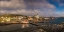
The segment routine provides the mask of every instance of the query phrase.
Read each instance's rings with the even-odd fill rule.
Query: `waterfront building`
[[[18,16],[18,20],[20,20],[24,18],[22,16]]]
[[[5,19],[7,20],[5,21],[10,21],[12,19],[9,17]]]
[[[38,14],[34,16],[36,17],[34,18],[37,18],[38,20],[39,16]]]
[[[3,18],[5,17],[0,17]]]
[[[23,19],[22,21],[23,25],[22,23],[22,28],[29,27],[29,24],[26,23],[29,23],[27,19]]]
[[[39,20],[38,19],[34,19],[34,22],[38,22]]]
[[[39,15],[38,14],[34,16],[35,18],[34,17],[34,22],[38,22],[39,20]]]
[[[51,19],[46,17],[45,17],[44,19]]]
[[[29,15],[28,20],[32,20],[34,19],[30,16]]]

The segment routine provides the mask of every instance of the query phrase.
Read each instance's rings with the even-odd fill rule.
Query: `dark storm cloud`
[[[26,7],[24,3],[24,0],[18,1],[20,0],[10,0],[8,3],[8,0],[4,0],[6,1],[1,1],[0,4],[0,9],[4,9],[4,7],[7,11],[7,8],[11,9],[15,9],[13,10],[18,9],[24,9]]]
[[[30,9],[42,9],[43,8],[43,4],[44,5],[48,2],[45,0],[24,0],[27,7],[25,8]]]
[[[0,13],[2,14],[6,14],[4,13],[8,14],[12,14],[10,13],[14,14],[18,14],[31,15],[37,14],[37,13],[41,16],[51,16],[55,15],[56,16],[55,12],[55,8],[57,8],[52,4],[51,4],[46,0],[10,0],[9,2],[7,1],[0,1],[0,5],[1,3],[0,8]]]
[[[0,3],[1,5],[0,6],[1,8],[5,8],[6,10],[6,8],[13,9],[36,9],[49,8],[54,8],[54,5],[50,4],[45,0],[8,0],[6,1],[7,0],[3,1]],[[6,2],[9,1],[11,2]]]
[[[10,0],[0,0],[1,1],[12,1]]]

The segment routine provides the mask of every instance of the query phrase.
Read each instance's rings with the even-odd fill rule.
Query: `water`
[[[59,24],[63,22],[64,22],[64,18],[56,18],[58,19],[50,20],[51,25],[52,24]]]
[[[51,24],[49,25],[56,24],[60,24],[64,22],[64,18],[58,18],[54,19],[50,19],[50,21],[49,22],[41,23],[35,23],[40,25],[44,25],[47,24],[45,25]]]
[[[62,24],[60,23],[64,22],[64,18],[59,18],[55,19],[49,21],[51,22],[43,23],[36,23],[36,24],[41,26],[42,25],[47,25],[58,24]],[[28,24],[29,27],[34,27],[36,25]]]

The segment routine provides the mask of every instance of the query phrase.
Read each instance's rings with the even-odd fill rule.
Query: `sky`
[[[50,16],[55,17],[64,17],[64,0],[0,0],[0,14],[16,14],[27,15],[32,16],[37,14],[37,12],[39,16],[52,17]]]

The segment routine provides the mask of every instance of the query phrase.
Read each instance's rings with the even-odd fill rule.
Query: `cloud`
[[[47,11],[43,11],[36,9],[38,10],[32,10],[34,11],[30,10],[20,9],[22,10],[13,10],[13,11],[1,10],[0,13],[2,14],[6,13],[4,14],[19,14],[23,15],[32,16],[36,15],[38,12],[39,16],[47,16],[45,17],[54,16],[55,15],[54,11],[49,10]]]
[[[28,15],[32,15],[32,16],[37,14],[37,13],[41,16],[48,16],[46,17],[51,16],[59,16],[57,15],[59,14],[55,13],[55,9],[56,7],[52,4],[51,4],[46,0],[19,0],[21,1],[17,0],[10,0],[9,2],[7,1],[0,1],[0,14],[15,14]]]
[[[62,12],[56,12],[57,16],[59,16],[64,17],[64,11]]]
[[[5,0],[6,1],[0,1],[0,8],[12,8],[10,9],[19,8],[25,8],[26,7],[23,1],[24,0],[18,1],[20,0],[10,0],[9,2]]]
[[[52,4],[51,4],[46,0],[33,0],[31,1],[27,0],[27,2],[24,2],[28,5],[26,6],[30,8],[28,9],[46,9],[44,8],[51,9],[55,9],[56,7]]]
[[[50,11],[50,9],[47,11],[36,10],[32,11],[31,10],[19,9],[21,10],[16,10],[10,11],[12,10],[8,11],[6,10],[2,10],[1,9],[0,14],[5,14],[3,13],[8,14],[19,14],[23,15],[32,16],[36,15],[38,13],[39,16],[50,17],[63,17],[64,16],[64,12],[58,13],[60,12],[51,11],[52,9]]]
[[[32,8],[30,9],[34,8],[32,9],[43,8],[53,8],[51,9],[55,8],[55,6],[49,3],[45,0],[30,0],[32,1],[28,0],[10,0],[9,2],[7,1],[0,1],[0,8],[12,8],[10,9],[17,8],[21,9],[30,8],[28,9]]]

